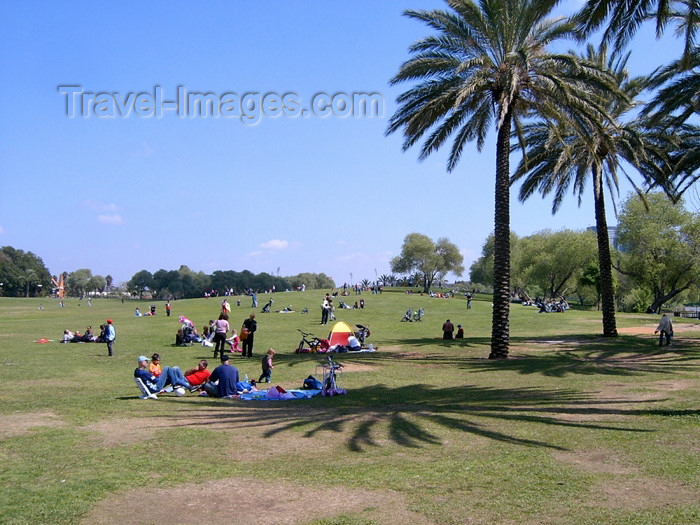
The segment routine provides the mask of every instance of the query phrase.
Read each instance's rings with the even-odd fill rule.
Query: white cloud
[[[1,225],[0,228],[0,235],[4,234],[5,232],[5,231],[2,227]]]
[[[287,249],[290,245],[289,241],[279,240],[271,240],[267,242],[260,245],[261,248],[267,250],[280,250]]]
[[[102,214],[97,217],[98,222],[106,224],[119,225],[125,223],[121,215],[117,214],[106,215]]]

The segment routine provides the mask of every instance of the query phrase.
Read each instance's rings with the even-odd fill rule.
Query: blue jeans
[[[267,369],[262,372],[262,374],[259,379],[258,382],[262,382],[264,381],[269,383],[271,379],[271,369]]]
[[[172,367],[166,366],[163,370],[156,383],[156,385],[159,391],[168,385],[172,385],[173,387],[182,386],[186,388],[190,388],[190,383],[187,381],[182,372],[177,366]]]

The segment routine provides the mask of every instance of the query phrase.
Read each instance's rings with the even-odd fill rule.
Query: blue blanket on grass
[[[269,398],[267,395],[268,390],[260,390],[247,393],[240,394],[239,399],[244,400],[286,400],[287,398],[279,399],[281,398]],[[305,399],[313,397],[320,394],[322,390],[287,390],[287,392],[294,396],[287,399]]]

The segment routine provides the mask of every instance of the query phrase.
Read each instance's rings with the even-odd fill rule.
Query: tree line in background
[[[255,274],[247,270],[239,272],[230,270],[216,271],[209,275],[202,272],[194,272],[184,265],[178,270],[168,271],[161,269],[152,274],[146,270],[139,271],[128,281],[127,286],[129,291],[141,297],[146,293],[156,298],[166,299],[173,298],[187,298],[200,297],[205,293],[214,293],[222,295],[228,292],[232,292],[237,295],[252,290],[256,292],[273,290],[280,291],[298,289],[302,287],[312,289],[330,289],[334,287],[333,281],[323,273],[318,274],[310,273],[302,273],[295,276],[284,277],[274,276],[264,272]]]
[[[310,289],[330,289],[334,287],[333,281],[323,273],[303,273],[287,277],[275,277],[266,273],[254,274],[249,271],[215,271],[212,275],[193,271],[183,265],[177,270],[168,271],[161,269],[152,274],[146,270],[139,271],[126,283],[116,286],[111,276],[93,275],[91,269],[80,269],[73,272],[65,272],[59,276],[52,276],[39,256],[5,245],[0,250],[0,295],[15,297],[40,297],[55,294],[58,288],[57,284],[62,277],[65,292],[68,296],[79,297],[90,295],[129,295],[140,298],[147,294],[150,298],[163,299],[201,298],[205,293],[232,291],[239,294],[249,290],[258,291],[297,289],[303,286]]]
[[[662,306],[687,301],[700,301],[700,217],[684,208],[682,200],[674,204],[661,191],[643,196],[633,195],[621,204],[616,242],[620,249],[611,248],[614,305],[617,310],[633,312],[659,312]],[[510,232],[511,298],[550,300],[562,297],[575,301],[582,307],[601,307],[602,287],[598,259],[597,234],[593,231],[541,231],[521,238]],[[115,287],[111,276],[101,277],[84,268],[63,275],[68,295],[80,297],[92,293],[119,292],[134,296],[160,299],[201,297],[215,289],[220,295],[231,289],[236,295],[250,289],[257,291],[297,289],[303,286],[309,289],[332,289],[337,285],[324,274],[303,273],[290,277],[275,277],[266,273],[254,274],[249,271],[216,271],[210,275],[181,266],[178,270],[159,270],[152,274],[145,270],[136,273],[125,285]],[[406,236],[400,255],[391,260],[392,271],[403,275],[383,274],[376,278],[376,284],[384,286],[420,287],[427,292],[434,286],[447,286],[446,273],[463,274],[462,256],[456,246],[444,237],[435,242],[425,235],[413,233]],[[0,249],[0,288],[5,296],[47,296],[53,288],[50,274],[37,255],[7,246]],[[458,283],[466,289],[492,290],[494,268],[494,236],[490,235],[484,244],[481,257],[473,263],[469,271],[470,283]],[[375,283],[363,278],[359,284],[367,289]]]
[[[684,208],[682,202],[672,203],[663,193],[650,193],[643,197],[634,194],[621,205],[617,230],[617,244],[620,249],[611,248],[613,273],[613,295],[616,308],[620,311],[658,313],[665,304],[700,300],[700,217]],[[601,306],[602,292],[596,233],[590,230],[580,231],[563,230],[557,232],[545,231],[521,238],[510,232],[511,254],[510,264],[511,272],[512,296],[525,300],[538,298],[543,299],[575,298],[581,306]],[[469,268],[471,285],[488,288],[493,280],[494,240],[492,234],[484,244],[481,257]]]

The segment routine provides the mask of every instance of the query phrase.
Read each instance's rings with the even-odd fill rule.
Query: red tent
[[[348,337],[354,333],[351,327],[347,323],[343,322],[337,322],[333,327],[328,337],[330,346],[339,345],[348,346]]]

